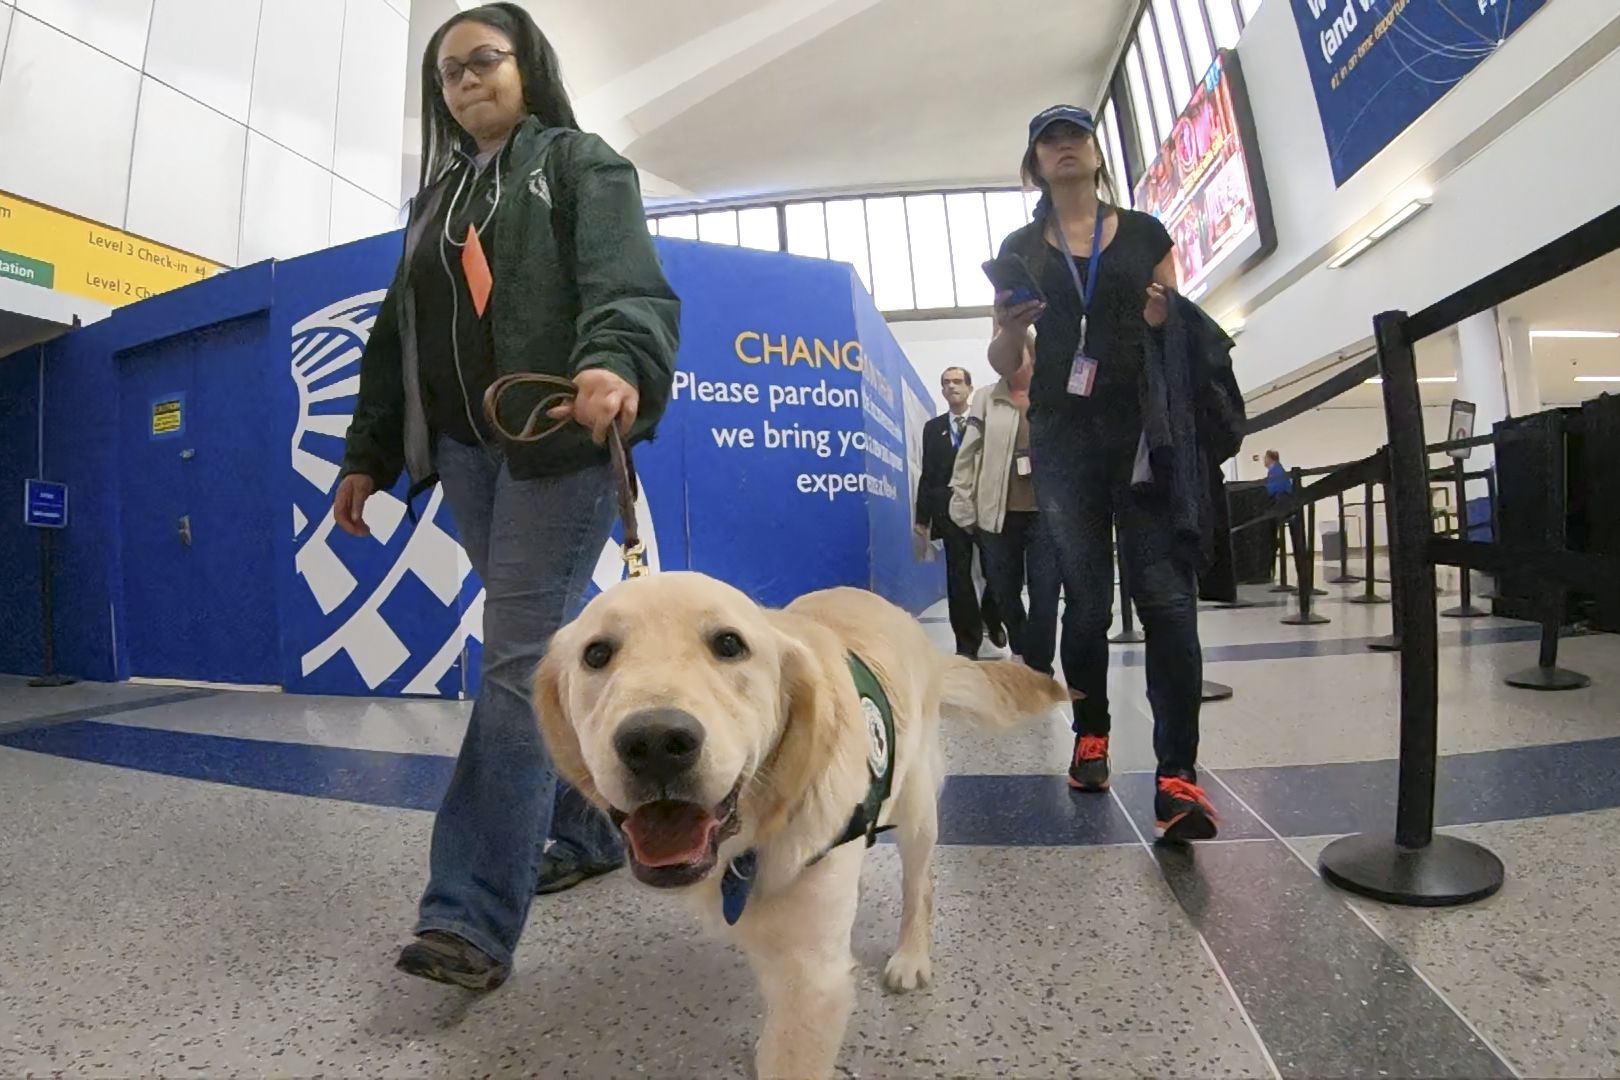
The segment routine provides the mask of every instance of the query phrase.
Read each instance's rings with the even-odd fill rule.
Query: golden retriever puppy
[[[612,816],[625,834],[631,871],[641,883],[681,895],[745,950],[765,999],[767,1014],[756,1050],[760,1076],[824,1076],[833,1070],[855,994],[851,940],[862,857],[877,826],[895,829],[903,868],[903,907],[898,946],[887,964],[884,983],[896,992],[918,988],[931,980],[931,853],[937,837],[937,796],[946,775],[937,733],[941,714],[957,714],[991,727],[1011,727],[1069,700],[1058,682],[1017,664],[972,662],[940,653],[909,614],[870,592],[842,588],[807,595],[779,612],[764,609],[730,586],[696,573],[663,573],[621,583],[593,600],[578,619],[558,632],[536,676],[536,711],[558,771]]]

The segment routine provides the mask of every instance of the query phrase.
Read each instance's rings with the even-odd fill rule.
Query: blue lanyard
[[[1094,231],[1086,282],[1082,285],[1061,221],[1054,221],[1054,229],[1070,275],[1083,306],[1081,317],[1079,343],[1082,350],[1086,344],[1087,322],[1093,303],[1098,283],[1101,258],[1101,246],[1105,216],[1104,207],[1099,203],[1095,218]]]

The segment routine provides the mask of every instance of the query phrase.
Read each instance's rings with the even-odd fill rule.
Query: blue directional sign
[[[68,514],[68,490],[65,484],[28,478],[25,482],[25,525],[40,528],[66,528]]]

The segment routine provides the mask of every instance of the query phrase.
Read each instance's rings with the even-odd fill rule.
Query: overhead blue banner
[[[1484,60],[1488,59],[1520,25],[1547,4],[1542,0],[1291,0],[1313,85],[1336,184],[1341,186]]]

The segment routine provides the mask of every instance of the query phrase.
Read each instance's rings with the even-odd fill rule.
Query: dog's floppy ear
[[[827,683],[827,676],[814,650],[784,631],[779,680],[782,726],[778,741],[763,770],[766,780],[764,809],[760,819],[759,834],[763,839],[783,827],[794,810],[806,801],[806,797],[830,761],[836,745],[835,697]]]
[[[555,638],[534,677],[534,709],[554,766],[560,776],[593,803],[602,806],[604,801],[597,789],[584,759],[576,731],[564,703],[564,681],[566,677],[566,663],[563,650],[559,649]]]

